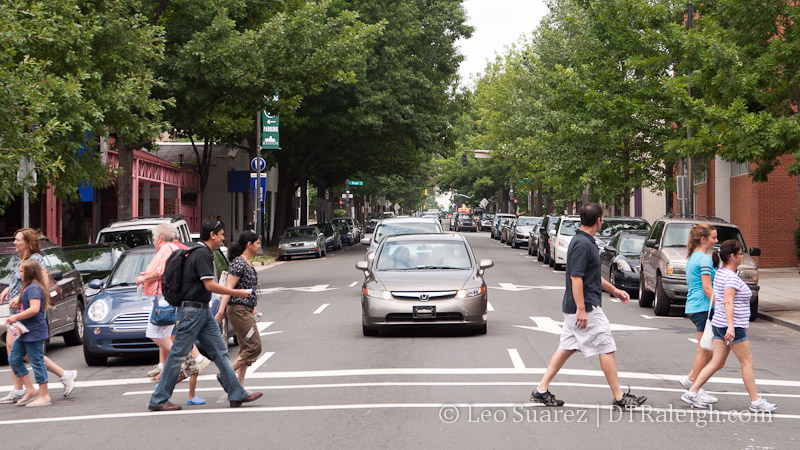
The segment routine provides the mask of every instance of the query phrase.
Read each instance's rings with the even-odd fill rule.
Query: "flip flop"
[[[161,380],[160,379],[161,374],[158,374],[150,379],[150,382],[153,383],[157,383]]]
[[[48,403],[39,404],[35,404],[31,403],[25,405],[26,408],[31,408],[40,407],[49,406],[53,403],[49,402],[46,402]]]
[[[39,398],[37,394],[36,396],[32,397],[27,400],[23,402],[22,401],[18,401],[16,404],[16,406],[26,406],[30,403]]]

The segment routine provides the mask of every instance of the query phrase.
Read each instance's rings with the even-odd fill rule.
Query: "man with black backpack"
[[[153,411],[167,411],[180,410],[181,406],[169,402],[180,372],[181,364],[197,339],[220,371],[217,378],[228,395],[228,399],[231,407],[239,407],[242,403],[251,402],[262,397],[262,392],[247,393],[238,381],[227,355],[227,345],[223,340],[218,324],[208,308],[212,292],[222,295],[232,295],[244,299],[250,294],[249,290],[230,289],[215,282],[215,271],[212,251],[218,249],[224,241],[224,225],[219,221],[208,219],[201,224],[201,248],[187,250],[181,255],[182,277],[177,277],[180,284],[180,295],[178,299],[167,297],[169,302],[177,305],[176,336],[160,379],[151,397],[148,408]],[[167,261],[164,281],[172,277],[167,276],[170,268],[176,266],[174,253]],[[164,288],[174,292],[174,284]]]

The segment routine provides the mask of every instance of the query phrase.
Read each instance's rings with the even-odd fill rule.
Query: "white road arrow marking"
[[[489,302],[487,302],[487,311],[491,312],[495,311],[491,303]]]
[[[664,317],[656,316],[642,315],[640,316],[648,320],[659,319],[683,319],[683,317]]]
[[[524,369],[526,368],[517,349],[507,349],[510,358],[511,358],[514,369]]]
[[[352,283],[348,285],[348,287],[352,287],[357,286],[355,285],[359,282],[356,281],[352,282]]]
[[[324,303],[326,304],[321,305],[318,309],[313,312],[314,315],[319,314],[323,311],[331,304],[327,303]]]
[[[514,325],[515,327],[537,331],[547,332],[545,333],[560,335],[562,331],[563,322],[556,321],[548,317],[537,317],[531,316],[530,319],[537,325],[533,327],[527,326]],[[644,327],[616,324],[612,323],[610,326],[611,331],[655,331],[659,328]]]
[[[251,375],[259,368],[270,358],[276,353],[274,352],[266,352],[259,357],[246,371],[246,375]]]

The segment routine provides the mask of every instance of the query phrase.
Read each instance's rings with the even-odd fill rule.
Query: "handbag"
[[[176,322],[176,307],[171,305],[165,306],[160,306],[156,297],[150,316],[150,323],[157,326],[163,326],[174,325]]]
[[[713,350],[713,331],[711,323],[711,316],[710,311],[706,321],[706,322],[703,334],[699,343],[701,348],[708,351]]]

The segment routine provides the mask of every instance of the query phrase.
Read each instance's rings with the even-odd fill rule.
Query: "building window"
[[[692,158],[691,164],[694,183],[695,185],[707,183],[707,172],[708,168],[706,162],[704,158]]]
[[[750,161],[746,161],[741,163],[731,162],[731,177],[748,174],[750,173]]]

